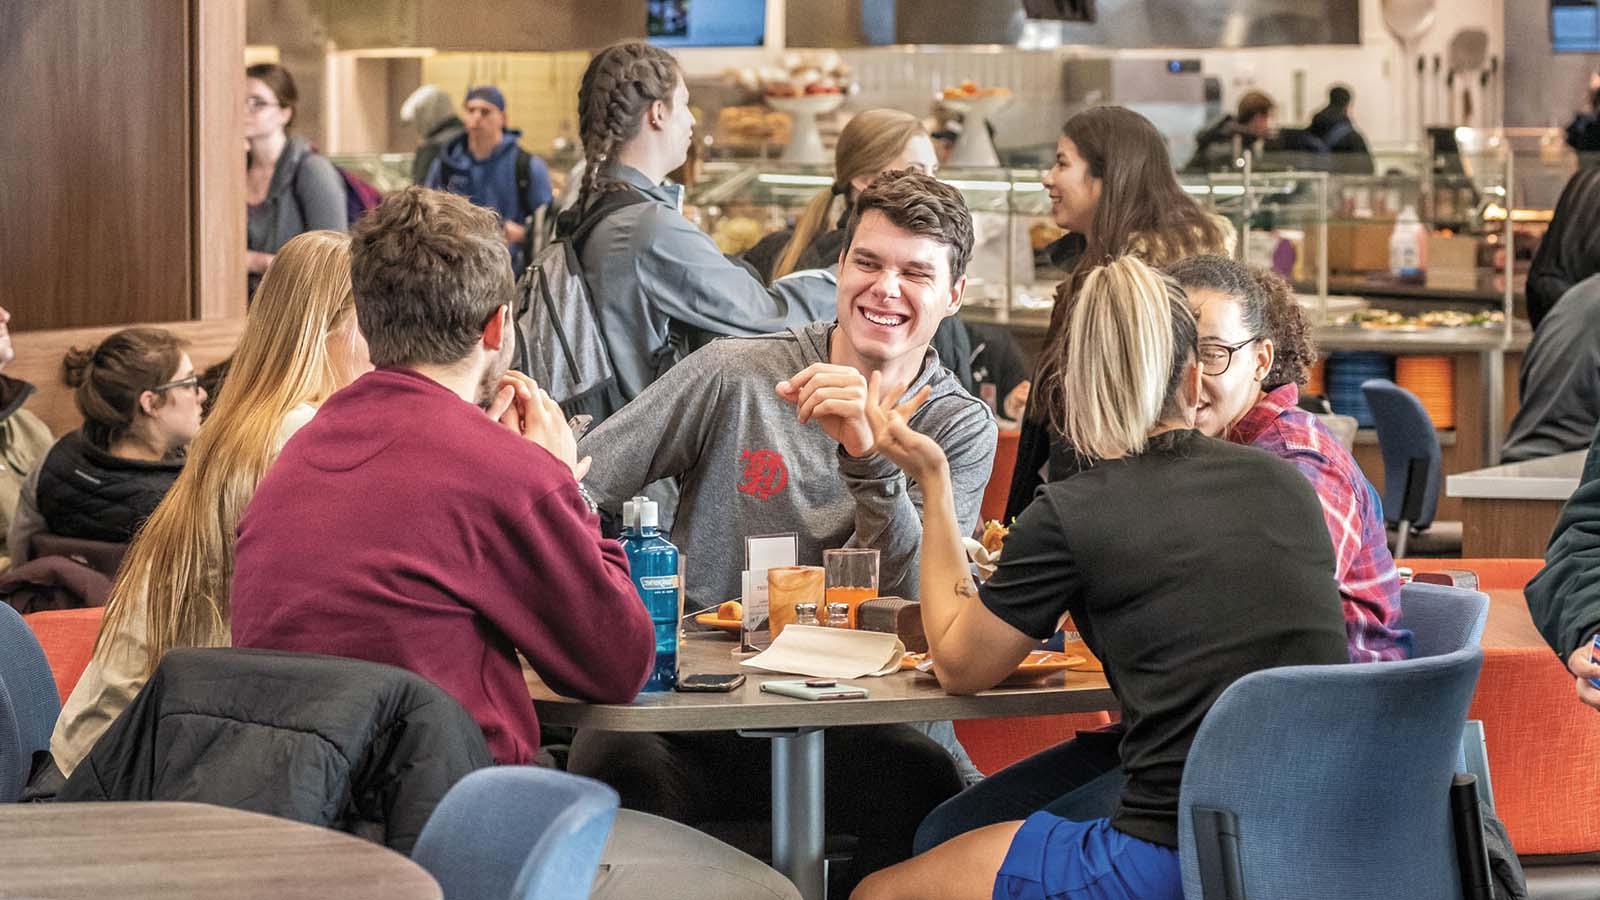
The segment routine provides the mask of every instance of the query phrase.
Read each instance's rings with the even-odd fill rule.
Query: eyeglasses
[[[158,385],[150,390],[154,392],[159,393],[169,390],[182,388],[195,389],[199,388],[199,373],[193,373],[186,377]]]
[[[1236,352],[1259,339],[1259,337],[1252,337],[1231,345],[1216,343],[1203,343],[1198,347],[1197,356],[1203,374],[1207,376],[1219,376],[1225,374],[1231,364],[1231,359]]]
[[[253,114],[267,108],[275,108],[281,106],[280,103],[269,101],[258,97],[250,96],[245,99],[245,105],[247,110]]]

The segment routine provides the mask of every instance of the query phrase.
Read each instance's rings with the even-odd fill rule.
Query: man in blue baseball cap
[[[494,209],[501,214],[515,274],[520,275],[527,263],[529,230],[536,211],[552,202],[552,193],[547,163],[517,146],[521,131],[507,128],[506,105],[503,93],[493,85],[481,85],[468,91],[463,106],[464,134],[447,144],[428,172],[423,185],[466,196],[477,205]]]

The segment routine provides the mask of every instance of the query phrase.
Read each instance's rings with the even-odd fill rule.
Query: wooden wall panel
[[[245,39],[245,0],[189,0],[193,7],[192,52],[195,90],[194,129],[193,211],[194,233],[199,236],[193,257],[195,297],[191,314],[201,318],[244,316],[246,296],[246,187],[244,153],[242,50]]]
[[[88,328],[19,332],[12,333],[16,358],[5,367],[4,375],[33,383],[37,390],[24,406],[41,418],[58,436],[77,427],[82,422],[72,398],[72,390],[63,384],[60,377],[61,360],[69,347],[89,347],[123,326],[100,326]],[[186,342],[186,349],[197,369],[202,370],[232,354],[246,322],[243,316],[234,318],[162,323],[157,326],[171,330]]]
[[[0,283],[19,329],[54,328],[120,322],[176,320],[191,316],[191,173],[188,4],[171,0],[3,0],[0,9],[0,145],[5,148],[8,175],[0,180]]]

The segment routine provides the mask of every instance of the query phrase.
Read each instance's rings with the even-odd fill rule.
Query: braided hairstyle
[[[594,56],[584,72],[578,95],[579,129],[586,163],[577,208],[582,209],[595,192],[609,190],[611,186],[602,185],[603,171],[612,163],[621,147],[638,134],[646,111],[652,102],[661,101],[670,104],[681,74],[676,60],[664,50],[640,41],[624,41],[609,46]]]

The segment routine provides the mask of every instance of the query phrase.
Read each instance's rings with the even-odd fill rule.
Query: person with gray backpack
[[[578,200],[558,225],[557,239],[537,256],[523,281],[519,326],[528,349],[519,365],[572,414],[583,412],[601,420],[628,402],[688,352],[715,337],[764,335],[834,315],[831,303],[822,308],[793,289],[767,289],[750,269],[723,256],[710,237],[681,215],[682,188],[665,180],[686,158],[694,124],[681,71],[669,53],[640,41],[618,43],[598,52],[585,71],[579,91],[580,131],[586,162]]]

